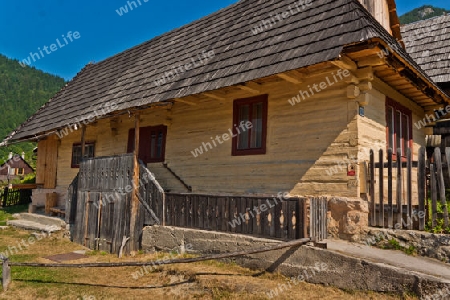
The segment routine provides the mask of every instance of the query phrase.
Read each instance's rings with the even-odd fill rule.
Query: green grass
[[[393,238],[389,240],[388,241],[388,242],[381,247],[384,249],[391,249],[403,251],[405,253],[409,255],[413,255],[417,254],[417,251],[415,247],[411,245],[407,247],[405,247],[401,246],[399,242],[395,239]]]
[[[16,213],[27,212],[28,210],[28,204],[24,204],[26,205],[20,205],[8,207],[1,209],[0,210],[0,226],[5,226],[7,221],[7,220],[11,220],[14,219],[12,215]]]

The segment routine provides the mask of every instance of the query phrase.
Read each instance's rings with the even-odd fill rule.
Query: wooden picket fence
[[[10,189],[7,187],[4,188],[0,198],[0,206],[5,207],[19,205],[27,204],[31,203],[32,188],[25,188],[17,187],[17,186]]]
[[[372,150],[370,151],[369,174],[369,179],[370,225],[375,227],[416,230],[424,230],[431,214],[431,229],[436,227],[440,218],[446,228],[448,225],[448,216],[444,175],[450,176],[448,172],[443,172],[450,169],[450,148],[446,148],[445,160],[447,165],[442,163],[442,156],[440,148],[435,148],[432,157],[427,160],[426,155],[426,149],[422,147],[418,153],[417,161],[413,161],[411,149],[407,149],[406,157],[393,161],[393,152],[391,148],[385,153],[382,149],[378,151],[378,155]],[[396,157],[402,157],[401,149],[397,149]],[[442,213],[438,213],[438,199],[440,200]],[[429,198],[431,202],[431,207],[428,202]],[[379,157],[376,162],[375,156]]]
[[[165,225],[172,226],[254,235],[254,236],[287,240],[292,240],[311,236],[320,241],[327,238],[326,218],[327,214],[327,198],[294,198],[286,199],[244,196],[226,196],[186,194],[166,193],[165,216]],[[310,206],[310,215],[306,214],[308,201]]]

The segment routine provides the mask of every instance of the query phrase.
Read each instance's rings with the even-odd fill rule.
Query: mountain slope
[[[0,109],[2,114],[0,118],[0,139],[2,139],[34,113],[59,90],[63,87],[65,83],[64,79],[54,75],[48,74],[34,68],[26,67],[22,67],[17,60],[12,60],[0,54]],[[4,148],[0,148],[0,162],[7,158],[9,152],[12,151],[17,153],[26,152],[29,160],[33,147],[36,145],[32,143],[22,143]]]
[[[422,20],[428,19],[434,17],[443,15],[445,13],[450,13],[450,10],[445,10],[447,9],[435,7],[431,5],[425,5],[423,6],[415,9],[399,17],[401,25],[402,24],[407,24]]]

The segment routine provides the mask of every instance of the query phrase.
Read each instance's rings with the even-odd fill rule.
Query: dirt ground
[[[288,285],[288,279],[280,275],[246,269],[235,264],[214,261],[162,266],[136,277],[136,272],[143,270],[138,267],[106,268],[48,268],[12,267],[12,283],[8,291],[1,290],[0,299],[87,299],[91,300],[104,299],[245,299],[351,299],[418,299],[413,297],[351,291],[344,291],[336,288],[300,282],[296,285]],[[9,259],[13,262],[53,262],[43,257],[55,254],[69,253],[75,250],[86,250],[82,246],[72,243],[58,234],[53,234],[15,252]],[[93,251],[89,251],[86,258],[67,262],[68,263],[102,262],[149,261],[162,258],[165,254],[159,253],[149,254],[139,253],[134,257],[127,257],[120,259],[114,255]],[[8,247],[17,246],[22,239],[26,240],[31,236],[30,232],[10,228],[0,231],[0,252],[6,251]],[[274,291],[284,285],[284,290],[277,290],[278,296]]]

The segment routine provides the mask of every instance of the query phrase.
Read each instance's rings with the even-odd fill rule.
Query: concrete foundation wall
[[[446,287],[445,283],[440,282],[433,277],[425,277],[380,263],[373,263],[334,252],[305,246],[268,252],[259,254],[242,256],[234,259],[240,265],[254,269],[266,270],[272,272],[278,271],[287,276],[298,278],[302,275],[306,282],[331,285],[341,288],[353,290],[369,290],[381,292],[392,292],[401,294],[407,291],[414,293],[420,296],[432,295]],[[194,251],[200,254],[223,253],[262,247],[281,242],[274,240],[262,239],[241,235],[171,227],[154,226],[144,228],[142,240],[142,246],[144,250],[152,250],[167,251],[190,243]]]
[[[32,204],[38,206],[44,206],[46,201],[46,194],[54,192],[58,194],[58,206],[64,206],[67,194],[67,188],[62,187],[58,187],[55,189],[33,189],[32,194]]]

